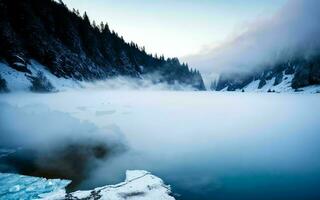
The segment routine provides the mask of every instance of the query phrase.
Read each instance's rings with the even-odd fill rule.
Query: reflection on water
[[[318,188],[320,184],[320,125],[318,121],[320,114],[320,104],[319,95],[272,94],[213,93],[205,92],[182,92],[94,91],[68,92],[49,95],[40,95],[24,96],[23,101],[16,96],[8,95],[1,99],[12,104],[21,105],[40,103],[45,104],[53,109],[69,113],[79,119],[89,121],[102,128],[108,126],[118,127],[124,134],[131,149],[125,153],[101,163],[100,167],[91,174],[89,179],[84,182],[81,187],[86,189],[111,183],[116,183],[123,180],[123,174],[126,169],[145,169],[164,179],[167,183],[172,185],[174,192],[182,195],[176,199],[190,200],[233,199],[320,199]],[[71,99],[82,99],[74,103]],[[104,112],[114,111],[113,114]],[[91,109],[78,109],[85,107]]]

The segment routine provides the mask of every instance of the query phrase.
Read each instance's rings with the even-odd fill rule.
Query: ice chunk
[[[48,193],[52,193],[52,195],[59,191],[61,195],[61,193],[65,193],[64,189],[71,181],[68,180],[52,179],[39,178],[14,174],[0,173],[0,200],[31,199],[41,199],[44,194]]]

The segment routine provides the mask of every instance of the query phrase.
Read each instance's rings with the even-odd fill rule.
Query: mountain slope
[[[0,0],[0,62],[2,60],[15,70],[34,76],[28,67],[30,60],[35,60],[45,66],[53,74],[57,77],[69,78],[88,81],[97,80],[103,80],[113,76],[121,75],[139,78],[146,75],[155,82],[179,83],[193,86],[195,88],[201,90],[205,89],[200,73],[194,70],[190,70],[186,64],[181,64],[177,58],[167,59],[147,54],[144,49],[139,47],[134,43],[127,43],[113,31],[110,30],[107,24],[102,23],[98,26],[93,22],[91,23],[86,13],[82,18],[77,10],[70,11],[62,2],[58,3],[52,0]]]
[[[216,84],[213,84],[211,88],[218,91],[224,90],[231,91],[239,90],[248,91],[273,91],[277,92],[288,91],[303,91],[307,86],[307,89],[319,87],[320,83],[320,55],[307,58],[296,58],[285,62],[281,62],[275,65],[271,66],[267,66],[260,68],[262,70],[257,70],[250,73],[244,74],[222,74]]]

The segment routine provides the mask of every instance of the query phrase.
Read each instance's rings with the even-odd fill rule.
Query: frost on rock
[[[165,185],[162,180],[146,171],[136,170],[128,170],[126,173],[126,179],[124,182],[114,185],[110,185],[86,191],[78,191],[68,194],[66,194],[64,189],[71,181],[57,179],[51,180],[12,174],[0,174],[0,200],[23,199],[44,199],[49,200],[72,199],[119,200],[130,199],[141,200],[175,200],[170,194],[171,192],[170,186]]]

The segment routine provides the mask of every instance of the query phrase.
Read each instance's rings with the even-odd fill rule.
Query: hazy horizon
[[[163,55],[167,57],[178,57],[182,58],[186,56],[198,53],[208,48],[222,44],[225,40],[241,30],[246,24],[261,18],[270,17],[285,4],[286,0],[255,1],[251,0],[244,2],[240,0],[225,1],[217,0],[210,1],[210,0],[201,1],[189,0],[185,1],[177,0],[172,1],[164,0],[149,1],[145,0],[127,0],[123,1],[103,0],[64,0],[63,2],[71,9],[78,9],[82,15],[86,10],[90,19],[99,24],[102,21],[107,22],[111,28],[123,36],[126,41],[132,41],[136,43],[140,46],[145,46],[147,51],[154,54]]]
[[[318,23],[320,16],[317,10],[319,3],[315,0],[287,0],[255,1],[251,0],[244,2],[239,0],[225,1],[218,0],[212,1],[207,0],[199,2],[194,0],[183,1],[179,0],[170,1],[166,0],[147,1],[141,0],[115,2],[111,0],[96,0],[92,1],[84,0],[77,1],[73,0],[65,0],[66,5],[71,9],[79,9],[80,13],[87,12],[90,19],[98,24],[102,21],[107,22],[110,28],[114,30],[128,42],[132,41],[146,48],[147,52],[168,57],[178,57],[181,62],[187,62],[191,68],[199,69],[207,84],[223,73],[249,73],[256,69],[260,69],[291,58],[297,54],[301,56],[307,56],[318,49],[320,43],[317,36],[320,32],[320,27]]]

